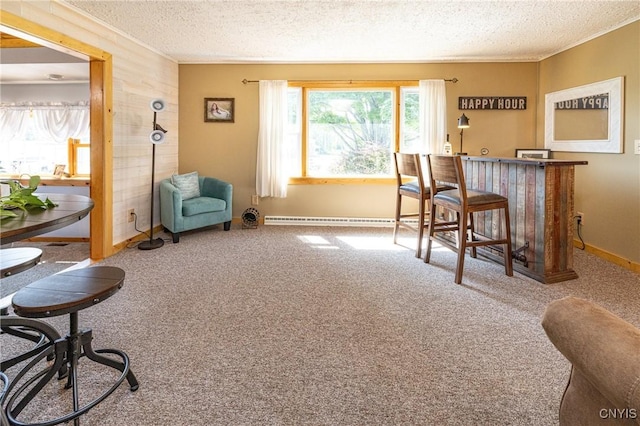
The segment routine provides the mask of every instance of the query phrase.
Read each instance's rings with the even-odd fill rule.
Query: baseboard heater
[[[365,227],[394,227],[394,219],[390,218],[357,218],[335,217],[309,217],[287,216],[264,216],[264,225],[282,225],[305,226],[342,226]],[[407,222],[411,222],[409,219]]]

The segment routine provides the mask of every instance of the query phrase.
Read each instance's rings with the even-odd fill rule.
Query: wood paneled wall
[[[119,32],[97,22],[92,18],[64,4],[54,1],[14,1],[0,3],[0,9],[65,35],[67,44],[71,45],[76,40],[111,54],[113,67],[107,83],[112,92],[111,108],[104,112],[112,117],[112,135],[107,142],[112,144],[112,158],[104,158],[95,161],[112,162],[112,176],[108,176],[106,187],[100,190],[108,192],[112,203],[113,244],[118,244],[139,234],[127,220],[127,210],[134,208],[138,217],[137,229],[146,230],[150,228],[150,209],[152,146],[148,137],[152,130],[153,113],[148,105],[153,98],[163,98],[169,107],[158,115],[158,122],[168,131],[165,144],[157,146],[155,178],[156,183],[178,171],[178,64],[165,56],[147,48]],[[155,208],[153,223],[157,226],[159,222],[159,209]],[[154,202],[158,205],[157,189]]]

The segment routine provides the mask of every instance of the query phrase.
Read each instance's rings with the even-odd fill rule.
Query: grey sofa
[[[223,223],[225,232],[230,229],[232,217],[232,196],[233,188],[231,184],[215,178],[198,176],[199,195],[185,200],[180,190],[173,184],[171,178],[160,181],[160,204],[161,222],[164,228],[172,234],[173,242],[178,244],[180,233],[186,231]]]
[[[640,425],[640,329],[616,316],[603,308],[588,301],[573,297],[566,297],[549,304],[544,314],[542,325],[552,343],[572,364],[569,382],[562,398],[560,406],[560,425]]]

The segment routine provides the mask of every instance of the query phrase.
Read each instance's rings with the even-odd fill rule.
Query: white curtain
[[[446,100],[445,80],[419,80],[419,107],[421,140],[423,141],[424,154],[442,154],[447,133]]]
[[[27,122],[26,118],[31,115],[35,122],[36,131],[47,135],[57,143],[66,143],[69,138],[78,138],[89,132],[90,120],[89,102],[79,102],[77,103],[24,103],[2,104],[0,108],[0,141],[7,142],[20,135],[26,130]]]
[[[84,107],[76,105],[68,105],[61,108],[34,109],[33,111],[38,127],[44,130],[57,142],[65,142],[70,138],[78,138],[89,129],[90,114],[88,106]]]
[[[286,162],[286,131],[288,118],[287,97],[288,84],[286,80],[271,80],[267,81],[259,81],[259,126],[256,179],[256,187],[257,195],[261,197],[270,197],[285,198],[287,194],[288,176],[288,168]]]
[[[4,141],[8,142],[23,133],[24,127],[24,119],[26,115],[24,111],[4,107],[0,109],[0,141]]]

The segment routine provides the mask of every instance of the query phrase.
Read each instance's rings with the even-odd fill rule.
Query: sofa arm
[[[178,232],[181,230],[182,212],[182,196],[178,189],[171,183],[169,179],[165,179],[160,182],[160,189],[159,191],[160,201],[161,224],[172,232]]]
[[[630,409],[627,413],[631,418],[640,417],[640,330],[605,309],[585,300],[572,297],[565,298],[551,302],[547,307],[542,320],[542,325],[550,340],[555,346],[593,387],[612,404],[619,409]],[[604,409],[609,407],[598,407]]]
[[[229,206],[232,202],[232,184],[226,182],[215,178],[209,177],[202,177],[203,180],[201,188],[201,196],[216,198],[225,200]]]

